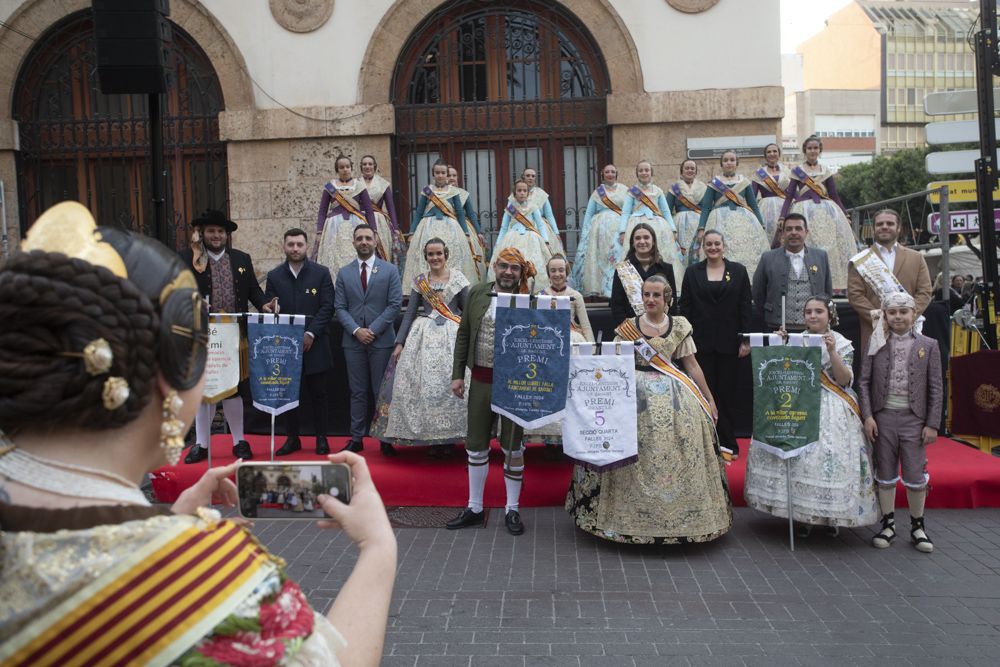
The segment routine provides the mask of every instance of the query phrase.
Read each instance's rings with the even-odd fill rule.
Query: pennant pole
[[[794,527],[792,505],[792,492],[790,472],[790,459],[785,459],[786,484],[787,492],[787,501],[789,530],[790,549],[793,553],[795,549],[794,538]]]
[[[275,415],[272,411],[271,416],[270,445],[270,459],[273,463],[275,459],[274,445],[275,441]]]

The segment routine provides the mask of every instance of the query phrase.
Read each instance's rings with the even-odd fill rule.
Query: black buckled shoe
[[[517,510],[511,510],[506,513],[505,522],[507,530],[514,536],[518,536],[524,533],[525,529],[519,513]]]
[[[911,529],[910,533],[912,542],[915,549],[923,553],[932,553],[934,548],[933,543],[927,535],[925,530],[923,517],[915,518],[911,516]],[[919,530],[921,535],[916,534]]]
[[[296,436],[289,436],[284,443],[275,453],[276,456],[285,456],[297,451],[301,450],[301,444],[300,439]]]
[[[449,530],[453,530],[476,526],[482,526],[485,522],[485,510],[478,512],[474,512],[469,508],[465,508],[460,515],[448,522],[445,527]]]
[[[240,440],[237,444],[233,446],[233,455],[238,458],[244,460],[251,460],[253,456],[251,448],[249,444],[246,440]]]
[[[881,520],[882,526],[881,530],[873,536],[871,542],[874,547],[881,549],[889,548],[896,536],[894,516],[894,511],[883,515]]]
[[[184,459],[184,464],[192,464],[200,462],[208,458],[208,449],[196,444],[191,446],[190,450]]]
[[[345,447],[338,451],[347,451],[355,453],[361,453],[364,448],[363,442],[351,440]]]
[[[326,436],[316,436],[316,446],[315,453],[319,455],[326,455],[330,453],[330,451]]]

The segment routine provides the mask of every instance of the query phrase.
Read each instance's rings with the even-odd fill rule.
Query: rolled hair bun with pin
[[[96,228],[88,210],[77,202],[65,202],[48,210],[30,229],[21,251],[0,267],[0,428],[13,435],[22,430],[54,430],[68,428],[99,430],[121,427],[135,419],[154,396],[156,373],[160,371],[170,386],[181,391],[196,386],[205,369],[207,315],[192,275],[177,256],[155,240],[111,228]],[[106,373],[89,372],[82,353],[93,340],[104,338],[113,355]],[[128,385],[127,398],[113,409],[106,406],[101,397],[109,377],[122,378]]]

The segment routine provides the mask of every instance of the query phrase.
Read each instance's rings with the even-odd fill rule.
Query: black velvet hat
[[[232,221],[227,219],[224,213],[220,211],[209,209],[191,222],[192,227],[203,227],[207,225],[216,225],[224,228],[227,232],[231,233],[236,231],[239,227]]]

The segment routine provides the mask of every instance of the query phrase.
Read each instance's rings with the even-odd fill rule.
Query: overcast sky
[[[823,29],[825,20],[832,14],[853,0],[780,0],[781,28],[781,53],[794,53],[799,44]]]

